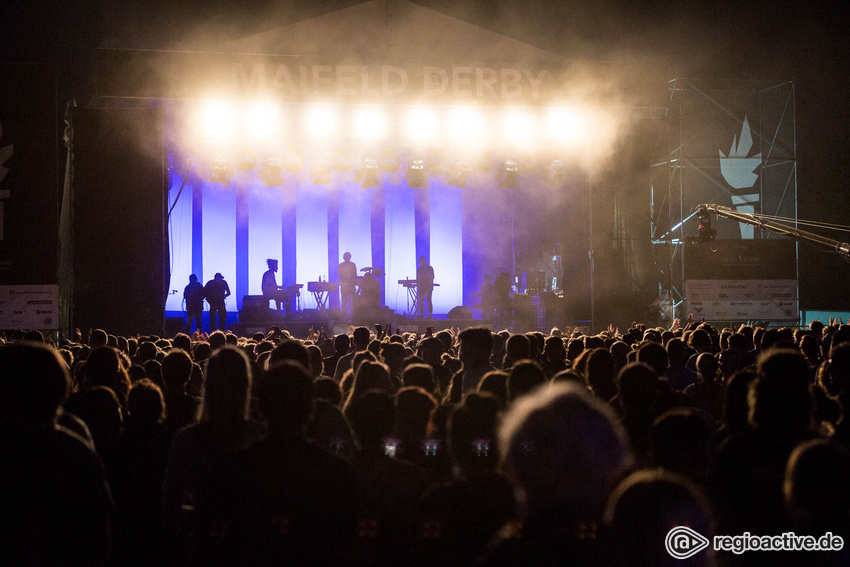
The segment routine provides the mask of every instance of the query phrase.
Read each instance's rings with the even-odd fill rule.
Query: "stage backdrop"
[[[410,188],[401,174],[382,174],[378,186],[363,189],[350,175],[334,174],[332,184],[314,186],[306,173],[286,174],[283,187],[266,187],[254,172],[236,171],[230,185],[210,182],[203,163],[190,170],[181,194],[186,169],[170,171],[169,209],[170,279],[166,310],[172,312],[184,311],[182,292],[192,272],[203,282],[222,272],[233,293],[226,301],[228,312],[241,309],[243,295],[261,295],[261,279],[269,257],[281,261],[277,279],[279,285],[302,284],[301,308],[316,308],[316,301],[307,291],[307,282],[319,280],[338,281],[337,266],[348,251],[358,268],[379,267],[387,274],[381,277],[384,304],[399,313],[407,311],[407,292],[397,281],[416,277],[417,258],[424,257],[435,269],[434,313],[444,315],[480,286],[483,274],[510,267],[510,193],[489,178],[473,190],[452,186],[438,177],[429,179],[429,188]],[[467,246],[475,250],[472,276],[463,261]],[[474,217],[465,211],[470,207],[477,209],[482,200],[488,204],[487,213]],[[332,294],[329,307],[339,307],[339,297]],[[477,221],[468,225],[463,224],[464,217]]]

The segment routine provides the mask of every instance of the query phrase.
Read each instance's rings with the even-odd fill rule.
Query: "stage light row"
[[[473,170],[472,162],[464,159],[458,160],[447,167],[438,166],[429,169],[426,160],[417,158],[410,160],[404,176],[405,181],[409,187],[428,187],[428,177],[445,177],[447,184],[460,187],[466,187],[467,181]],[[258,175],[266,187],[276,187],[283,186],[283,173],[300,173],[304,167],[303,159],[283,159],[276,157],[268,157],[260,165],[244,156],[236,160],[237,168],[247,172],[257,167]],[[385,158],[380,161],[374,157],[363,157],[353,172],[353,178],[363,189],[379,185],[378,175],[396,173],[401,168],[398,158]],[[314,161],[308,172],[313,185],[326,185],[332,183],[331,171],[346,173],[351,170],[353,165],[349,162],[341,167],[339,162],[332,162],[328,159],[321,158]],[[216,155],[209,167],[209,181],[231,187],[234,175],[234,162],[226,156]],[[518,162],[513,159],[507,159],[496,168],[495,178],[503,188],[515,188],[520,170]],[[565,173],[564,162],[555,160],[537,172],[548,180],[556,183],[562,181]]]
[[[197,109],[195,121],[195,134],[198,141],[252,143],[256,145],[312,140],[316,141],[339,140],[367,143],[402,143],[412,145],[427,145],[452,143],[475,147],[508,146],[521,148],[542,145],[573,147],[591,144],[608,129],[613,128],[614,116],[600,108],[571,106],[545,108],[457,106],[450,107],[342,105],[320,104],[284,105],[268,102],[239,103],[220,100],[210,100],[201,103]]]

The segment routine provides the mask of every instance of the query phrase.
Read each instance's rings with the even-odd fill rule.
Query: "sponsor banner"
[[[731,321],[750,320],[773,321],[796,321],[799,313],[797,280],[685,280],[685,313],[693,313],[696,318],[704,318],[709,321]]]
[[[98,52],[98,87],[100,96],[150,98],[201,98],[212,93],[228,96],[267,97],[286,102],[388,102],[515,103],[541,104],[561,96],[568,82],[564,70],[549,63],[474,61],[431,61],[396,59],[362,61],[323,57],[285,56],[224,53],[103,49]]]
[[[0,286],[0,329],[11,330],[57,330],[59,326],[58,306],[59,302],[59,285],[22,285],[20,286]]]

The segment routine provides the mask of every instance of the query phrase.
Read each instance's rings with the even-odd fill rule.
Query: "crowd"
[[[850,324],[813,322],[807,329],[721,328],[691,320],[683,327],[613,329],[591,335],[568,329],[520,334],[477,328],[416,334],[358,327],[331,338],[322,332],[298,339],[279,329],[247,338],[228,334],[122,337],[97,330],[55,343],[36,331],[5,334],[0,345],[0,562],[4,565],[637,565],[850,565],[850,552],[721,552],[710,548],[680,561],[665,549],[665,536],[675,526],[686,526],[703,535],[834,535],[850,542],[850,420],[843,417],[850,400]]]

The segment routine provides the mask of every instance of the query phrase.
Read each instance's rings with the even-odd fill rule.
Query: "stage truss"
[[[677,78],[669,81],[669,101],[663,138],[657,146],[650,167],[650,229],[659,294],[658,303],[663,318],[669,323],[675,318],[685,318],[685,247],[690,245],[687,238],[697,236],[699,223],[695,208],[697,204],[721,202],[743,212],[752,212],[792,219],[795,227],[797,215],[795,87],[792,81],[765,82],[717,81]],[[763,239],[778,238],[776,234],[723,221],[718,238],[741,239]]]

